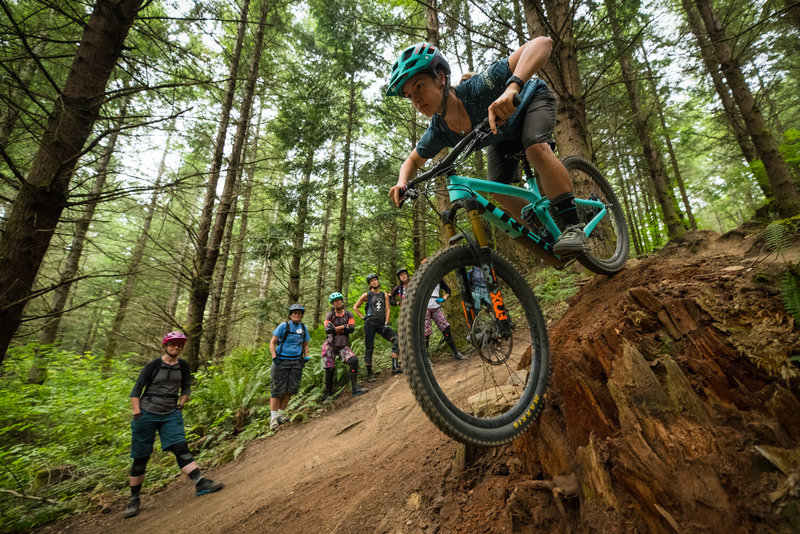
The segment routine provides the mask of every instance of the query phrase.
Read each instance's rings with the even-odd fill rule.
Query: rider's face
[[[429,118],[439,111],[442,103],[442,95],[443,83],[439,77],[433,77],[427,73],[418,73],[410,78],[402,87],[402,93],[409,99],[416,110]]]
[[[371,278],[369,284],[370,288],[376,288],[380,286],[380,284],[379,279],[375,278]]]
[[[343,308],[344,304],[343,303],[343,299],[337,299],[333,301],[333,305],[336,310]]]
[[[403,283],[405,283],[407,280],[408,282],[408,274],[404,272],[399,275],[399,281]]]
[[[179,341],[170,341],[165,347],[166,353],[173,358],[177,357],[182,351],[185,345],[185,342]]]

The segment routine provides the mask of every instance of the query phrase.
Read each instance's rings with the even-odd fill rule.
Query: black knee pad
[[[354,357],[349,358],[347,362],[350,368],[350,373],[357,373],[358,371],[359,366],[359,362],[357,357],[353,356]]]
[[[144,475],[146,470],[146,466],[150,457],[149,455],[147,456],[133,459],[133,463],[130,472],[130,477],[136,477]]]
[[[442,332],[443,335],[446,340],[449,340],[451,336],[451,328],[449,324]]]
[[[182,442],[171,446],[167,449],[171,450],[175,454],[177,462],[180,468],[182,468],[194,461],[194,459],[190,451],[186,442]]]

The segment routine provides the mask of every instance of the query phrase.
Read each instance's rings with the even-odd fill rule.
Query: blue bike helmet
[[[426,42],[421,42],[406,48],[400,55],[392,67],[387,96],[403,96],[402,87],[409,78],[421,72],[427,72],[434,75],[439,69],[447,75],[449,84],[450,66],[436,46]]]

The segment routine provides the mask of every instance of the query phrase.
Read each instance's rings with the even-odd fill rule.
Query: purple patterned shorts
[[[335,365],[335,360],[336,356],[339,356],[343,362],[347,362],[350,358],[355,356],[353,350],[348,346],[337,348],[332,346],[332,344],[327,341],[323,343],[322,350],[322,359],[324,368],[333,368]]]
[[[450,326],[441,307],[433,309],[427,309],[426,314],[424,335],[427,337],[432,334],[432,330],[431,319],[435,322],[439,330],[443,331]]]

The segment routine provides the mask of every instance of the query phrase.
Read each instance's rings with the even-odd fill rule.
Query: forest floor
[[[432,532],[453,533],[567,531],[563,507],[550,492],[539,492],[520,500],[514,489],[540,475],[523,466],[514,444],[482,452],[468,451],[439,432],[418,407],[403,376],[390,376],[385,372],[362,397],[340,396],[328,410],[304,423],[288,423],[273,436],[251,443],[235,461],[206,473],[226,486],[221,492],[195,498],[191,483],[183,476],[158,493],[143,495],[141,514],[128,520],[121,518],[125,501],[112,502],[105,510],[74,516],[39,529],[47,533],[171,533],[266,532],[311,533],[319,532],[370,533]],[[800,246],[789,247],[781,257],[766,254],[759,231],[734,231],[723,236],[710,232],[692,232],[682,242],[670,244],[657,255],[630,261],[625,270],[612,278],[598,276],[586,281],[563,318],[551,326],[551,352],[557,359],[560,346],[581,337],[591,337],[599,322],[624,321],[626,289],[641,286],[696,298],[726,290],[731,302],[706,302],[707,309],[735,309],[758,318],[780,304],[776,284],[785,261],[800,262]],[[797,327],[778,323],[771,332],[758,328],[741,331],[741,342],[753,345],[797,341]],[[458,362],[436,362],[455,379]]]

